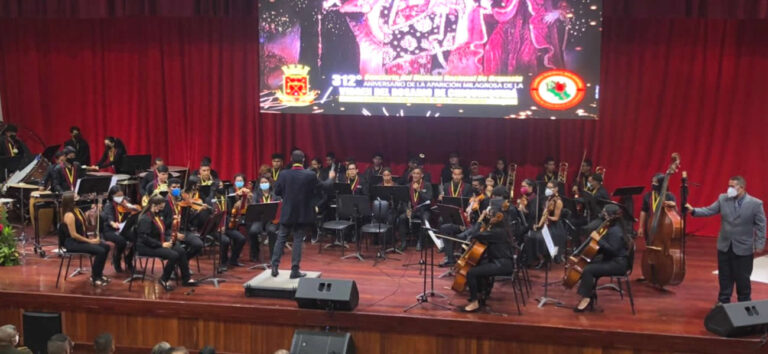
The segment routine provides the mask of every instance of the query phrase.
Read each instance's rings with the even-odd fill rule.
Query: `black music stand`
[[[633,213],[631,212],[627,213],[626,210],[630,211],[634,210],[634,196],[642,194],[645,188],[644,186],[629,186],[627,187],[622,187],[618,188],[613,192],[612,196],[619,198],[619,204],[624,207],[625,211],[625,217],[631,218],[631,221],[634,222]]]
[[[460,213],[462,209],[458,206],[450,204],[437,204],[438,215],[443,219],[443,223],[448,223],[456,225],[464,225],[464,220]],[[453,274],[453,269],[452,268],[437,277],[442,278]],[[446,198],[457,199],[467,199],[469,198],[464,198],[444,197],[443,200],[445,203]],[[451,240],[447,239],[443,242],[456,242]]]
[[[351,187],[349,183],[343,183],[335,182],[333,185],[334,194],[337,195],[347,195],[352,194],[351,191]]]
[[[94,195],[98,196],[102,195],[107,194],[111,184],[112,176],[89,176],[78,180],[75,191],[78,196],[82,197],[90,195]]]
[[[444,195],[442,200],[442,204],[438,204],[438,206],[443,205],[454,206],[461,209],[466,209],[469,204],[470,198],[462,197],[452,197]]]
[[[135,175],[141,172],[149,170],[151,165],[151,155],[125,155],[122,160],[120,170],[130,174]]]
[[[353,221],[353,226],[355,234],[357,247],[356,252],[348,255],[343,255],[340,259],[345,259],[355,257],[364,262],[364,260],[361,254],[361,236],[359,233],[358,225],[363,216],[370,215],[372,211],[371,208],[371,203],[368,196],[354,195],[344,195],[343,200],[339,200],[338,207],[343,215],[352,215]],[[344,241],[342,236],[342,246]],[[343,254],[344,247],[342,247],[342,252]]]
[[[206,236],[210,235],[212,236],[217,230],[220,224],[225,213],[224,211],[220,211],[215,213],[210,217],[208,219],[200,230],[199,237],[204,240]],[[199,280],[201,283],[207,281],[212,281],[216,288],[220,287],[219,286],[219,282],[225,282],[227,279],[219,278],[220,274],[219,268],[217,260],[217,255],[214,251],[213,258],[213,271],[212,275]]]
[[[373,189],[374,186],[377,186],[383,183],[383,177],[380,175],[372,175],[368,181],[367,182],[369,186],[369,191]]]
[[[11,157],[0,157],[0,172],[2,172],[2,176],[0,178],[3,182],[7,179],[9,175],[19,170],[22,160],[22,156],[18,156]]]
[[[440,297],[447,300],[447,296],[443,294],[435,292],[434,287],[434,247],[427,247],[426,245],[422,247],[420,254],[421,259],[418,263],[420,267],[420,272],[423,276],[422,289],[423,291],[417,297],[416,303],[410,305],[403,310],[406,312],[413,308],[426,303],[430,303],[444,309],[450,310],[450,307],[434,302],[429,302],[429,297]],[[427,219],[424,219],[424,223],[423,227],[427,230],[432,230]],[[431,285],[429,290],[427,289],[428,265],[429,267],[429,276],[431,279]],[[427,248],[431,249],[430,250],[428,255]]]
[[[397,185],[395,186],[376,186],[372,188],[372,197],[390,201],[391,210],[397,214],[398,206],[402,203],[410,202],[410,188],[407,186],[401,186]],[[395,234],[394,225],[393,226],[393,230],[392,234],[393,238],[393,244],[391,248],[385,248],[384,254],[389,253],[393,253],[404,254],[395,247],[394,232]]]
[[[252,204],[248,204],[245,214],[245,224],[250,225],[256,222],[261,222],[264,226],[264,230],[266,233],[266,225],[272,222],[276,217],[280,202],[268,202],[270,203]],[[262,263],[249,267],[249,269],[263,268],[265,270],[271,267],[271,263]],[[270,257],[273,251],[274,250],[269,250]]]
[[[51,162],[53,158],[57,151],[60,149],[61,145],[53,145],[45,148],[41,155],[46,159]]]

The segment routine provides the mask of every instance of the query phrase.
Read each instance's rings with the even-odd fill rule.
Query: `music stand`
[[[8,175],[18,171],[22,161],[22,156],[17,155],[13,157],[0,157],[0,171],[2,171],[2,175],[1,177],[3,181],[7,180]]]
[[[361,254],[361,235],[359,235],[358,222],[365,215],[370,215],[372,211],[369,196],[351,195],[345,195],[343,199],[339,200],[338,207],[341,208],[341,212],[345,215],[352,215],[353,219],[353,226],[356,237],[357,247],[356,252],[348,255],[342,256],[341,259],[345,259],[355,257],[361,261],[365,261]],[[343,234],[342,236],[342,245],[343,243]],[[344,249],[342,246],[342,253]]]
[[[612,196],[620,198],[618,204],[625,209],[624,214],[628,221],[635,222],[632,211],[634,210],[634,196],[642,194],[645,188],[644,186],[628,186],[618,188],[614,191]],[[611,202],[613,204],[617,203]]]
[[[217,230],[225,213],[224,211],[220,211],[209,217],[206,221],[200,231],[199,237],[202,239],[209,235],[213,235]],[[213,272],[211,276],[204,277],[200,282],[211,281],[217,289],[219,286],[219,282],[224,282],[227,280],[219,277],[220,273],[219,268],[217,265],[217,256],[214,251],[213,258]]]
[[[396,212],[400,203],[410,202],[410,188],[407,186],[374,186],[371,193],[373,198],[378,198],[390,201],[391,209]],[[389,253],[393,253],[404,254],[395,247],[394,234],[394,224],[393,226],[393,244],[391,248],[385,248],[384,254]]]
[[[150,169],[151,163],[151,155],[146,154],[144,155],[125,155],[122,160],[120,168],[121,171],[124,171],[132,175],[135,175],[141,171],[145,171]]]
[[[463,210],[464,209],[469,205],[470,198],[462,197],[452,197],[444,195],[442,200],[442,204],[438,204],[438,206],[443,205],[454,206]],[[460,223],[456,225],[461,225]]]
[[[45,148],[41,155],[46,159],[51,162],[56,152],[60,149],[61,145],[53,145]]]
[[[380,175],[372,175],[368,181],[367,181],[369,186],[369,190],[372,190],[374,186],[377,186],[383,183],[383,177]]]
[[[457,225],[464,225],[464,220],[461,214],[461,208],[455,205],[443,204],[437,204],[437,208],[439,216],[443,219],[443,223],[447,223]],[[454,273],[452,268],[437,277],[442,278]],[[468,199],[466,198],[443,197],[443,202],[445,202],[446,198],[450,198],[455,201],[459,199]],[[454,242],[454,241],[446,239],[446,240],[442,242]]]
[[[434,291],[434,247],[429,247],[430,251],[428,259],[427,247],[423,246],[421,252],[422,261],[419,262],[420,267],[420,271],[423,275],[423,291],[417,297],[416,303],[410,305],[404,309],[404,313],[415,307],[426,303],[430,303],[429,297],[440,297],[444,299],[448,299],[446,295]],[[424,228],[430,231],[430,236],[432,236],[436,246],[438,245],[437,239],[443,242],[431,232],[432,228],[431,228],[427,219],[424,219]],[[427,281],[428,273],[427,266],[429,266],[429,276],[431,280],[430,290],[427,290]],[[446,309],[450,309],[449,307],[444,305],[433,302],[430,302],[434,305]]]
[[[351,191],[351,187],[349,183],[344,183],[334,182],[333,185],[334,194],[337,195],[345,195],[352,194]]]
[[[97,196],[102,195],[108,193],[112,180],[112,176],[88,176],[78,180],[75,191],[76,195],[83,197],[87,195],[93,194]]]
[[[252,204],[248,204],[245,214],[245,224],[250,225],[256,222],[261,222],[264,226],[264,230],[266,233],[266,226],[274,220],[276,216],[280,202],[268,202],[270,203]],[[271,267],[271,263],[263,263],[249,267],[249,269],[262,268],[265,270]],[[269,254],[271,254],[273,250],[269,250]]]

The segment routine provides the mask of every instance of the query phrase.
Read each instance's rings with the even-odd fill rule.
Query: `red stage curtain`
[[[80,125],[91,143],[94,157],[101,153],[103,138],[109,134],[124,138],[130,153],[151,153],[165,157],[174,165],[197,164],[203,155],[212,156],[215,168],[226,177],[241,170],[252,175],[273,151],[299,146],[314,156],[333,150],[342,158],[352,156],[366,162],[373,151],[382,151],[399,174],[407,154],[425,152],[433,175],[437,175],[448,152],[457,149],[467,159],[476,159],[488,167],[499,157],[505,157],[522,165],[518,178],[533,176],[547,154],[571,163],[570,181],[584,149],[597,164],[605,166],[608,189],[624,185],[648,185],[652,173],[665,169],[671,152],[680,152],[692,181],[702,185],[691,190],[693,204],[709,203],[725,190],[728,176],[742,173],[749,182],[749,191],[762,199],[768,198],[768,188],[761,180],[767,164],[768,141],[762,136],[768,110],[761,86],[768,80],[768,23],[763,21],[706,19],[605,18],[602,61],[601,114],[600,121],[515,121],[487,119],[457,119],[291,116],[258,116],[258,30],[253,18],[196,17],[182,18],[128,17],[106,19],[7,19],[0,22],[0,92],[5,119],[37,133],[49,144],[66,140],[70,124]],[[709,235],[717,233],[717,219],[691,221],[690,230]],[[672,185],[676,193],[679,183],[676,175]]]

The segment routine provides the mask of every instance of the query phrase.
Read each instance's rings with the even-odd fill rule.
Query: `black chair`
[[[322,224],[321,229],[333,231],[335,235],[335,241],[317,249],[320,254],[323,248],[328,248],[336,246],[340,247],[342,251],[342,257],[344,254],[344,250],[349,247],[344,240],[344,233],[350,228],[355,226],[354,218],[355,218],[354,212],[355,214],[354,206],[351,200],[352,195],[341,195],[337,197],[336,220],[327,221]]]
[[[384,258],[388,236],[392,228],[388,221],[390,210],[390,205],[388,201],[382,200],[374,200],[371,216],[371,222],[361,226],[361,236],[367,234],[379,236],[379,250],[377,253],[377,257]],[[358,255],[360,250],[360,242],[358,239]],[[366,241],[366,251],[368,244]],[[359,260],[363,260],[361,255]]]
[[[90,254],[81,252],[68,252],[64,246],[64,241],[66,236],[64,228],[67,228],[66,224],[62,223],[57,227],[58,241],[58,249],[61,260],[55,287],[58,288],[62,270],[63,268],[64,260],[67,259],[67,266],[64,275],[64,280],[66,282],[68,275],[72,258],[76,256],[79,258],[79,267],[69,276],[70,278],[86,272],[82,265],[83,256],[88,257],[91,268],[93,263],[92,257]]]
[[[596,287],[595,290],[612,290],[618,292],[623,301],[625,291],[629,298],[632,314],[636,315],[633,296],[631,289],[631,283],[630,278],[633,270],[634,258],[636,247],[635,242],[631,240],[628,257],[628,269],[624,275],[610,277],[610,282]],[[596,291],[594,301],[597,301]],[[625,286],[626,290],[623,290]]]

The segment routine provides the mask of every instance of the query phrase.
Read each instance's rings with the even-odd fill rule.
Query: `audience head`
[[[72,352],[74,345],[72,341],[67,335],[63,334],[56,334],[51,337],[47,343],[47,352],[50,354],[68,354]]]
[[[164,354],[167,350],[171,349],[171,345],[168,342],[162,341],[158,343],[152,348],[151,354]]]
[[[19,340],[19,334],[15,326],[8,324],[0,327],[0,347],[14,347],[18,344]]]
[[[171,347],[164,352],[167,354],[189,354],[189,352],[186,348],[182,346],[177,346],[179,347]]]
[[[114,340],[111,334],[107,333],[103,333],[95,338],[94,343],[94,352],[97,354],[111,354],[115,352]]]
[[[305,154],[300,150],[295,150],[291,155],[291,162],[295,164],[303,164],[305,159]],[[274,161],[273,159],[273,163],[274,165]]]

